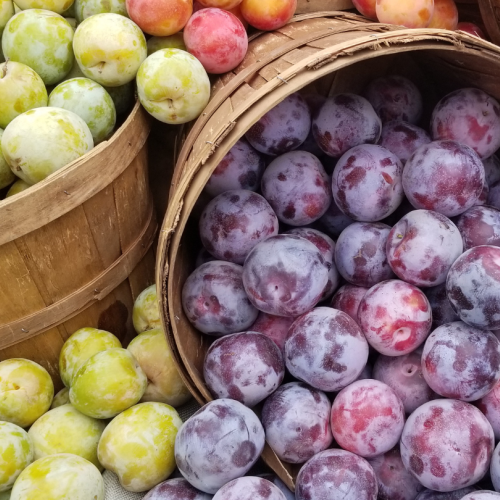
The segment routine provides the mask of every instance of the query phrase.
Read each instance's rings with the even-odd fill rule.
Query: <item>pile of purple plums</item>
[[[500,500],[500,446],[495,449],[495,439],[500,439],[500,294],[500,162],[494,153],[500,148],[500,103],[480,89],[462,88],[442,97],[434,108],[428,128],[422,121],[424,99],[416,86],[405,77],[377,78],[361,95],[341,94],[326,98],[299,93],[290,95],[253,125],[221,161],[205,187],[210,200],[198,219],[201,247],[196,266],[181,289],[184,314],[194,327],[212,339],[204,363],[203,378],[214,398],[181,428],[176,441],[176,462],[184,478],[202,493],[189,498],[202,500],[215,493],[214,500],[283,500],[294,496],[276,481],[246,476],[267,442],[282,461],[301,466],[296,482],[295,500]]]

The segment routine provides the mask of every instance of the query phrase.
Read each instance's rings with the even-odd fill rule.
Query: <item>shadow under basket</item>
[[[196,219],[197,201],[212,172],[231,148],[259,118],[290,94],[299,91],[305,94],[315,93],[328,96],[344,92],[360,93],[371,80],[382,75],[401,74],[415,82],[423,94],[425,105],[423,123],[427,124],[433,107],[444,94],[461,87],[475,86],[500,99],[500,48],[488,42],[462,33],[426,29],[410,30],[374,23],[353,14],[338,12],[325,12],[298,16],[289,24],[275,32],[259,34],[251,41],[246,59],[235,71],[222,76],[215,82],[211,100],[201,117],[185,133],[183,147],[177,160],[170,196],[170,205],[163,222],[158,251],[156,280],[162,303],[162,317],[169,341],[176,355],[180,370],[197,401],[203,404],[213,399],[202,376],[204,356],[213,338],[200,333],[189,322],[184,314],[181,301],[181,292],[184,282],[195,266],[195,257],[199,249]],[[267,445],[261,457],[292,490],[300,466],[282,463]]]

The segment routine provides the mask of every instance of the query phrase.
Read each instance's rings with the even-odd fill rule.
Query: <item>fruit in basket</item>
[[[281,490],[271,482],[264,478],[248,476],[250,477],[241,477],[231,481],[218,490],[213,499],[218,500],[287,500]]]
[[[382,133],[378,144],[387,149],[397,156],[401,161],[404,164],[419,147],[431,142],[431,138],[425,130],[410,123],[400,120],[395,120],[384,123]]]
[[[248,329],[248,331],[262,333],[271,339],[280,349],[283,355],[284,353],[284,346],[288,333],[289,328],[293,322],[293,318],[271,315],[260,311],[256,320]]]
[[[492,428],[484,416],[478,409],[466,402],[447,399],[440,399],[426,403],[415,410],[408,418],[401,437],[401,454],[404,465],[425,487],[442,492],[452,491],[472,485],[482,478],[488,469],[494,446],[494,437]]]
[[[146,376],[133,356],[128,350],[120,348],[111,348],[104,351],[99,352],[88,359],[80,368],[71,381],[70,396],[70,401],[73,406],[82,413],[93,418],[105,419],[113,417],[139,402],[147,388],[147,380]]]
[[[434,0],[377,0],[376,7],[376,14],[379,22],[389,24],[404,26],[408,28],[425,28],[429,26],[434,10]]]
[[[261,422],[253,411],[237,401],[229,399],[218,399],[207,404],[195,413],[182,427],[177,435],[175,446],[175,457],[178,468],[182,475],[195,487],[205,492],[213,494],[226,483],[245,474],[257,461],[264,447],[265,437]]]
[[[69,398],[69,387],[65,387],[62,389],[54,396],[50,409],[54,409],[63,405],[69,404],[70,403]]]
[[[106,427],[105,423],[82,414],[70,404],[65,404],[42,415],[29,429],[29,435],[33,444],[35,461],[45,456],[63,453],[69,453],[80,456],[94,464],[97,468],[102,469],[97,457],[97,448],[100,437]]]
[[[147,493],[143,500],[212,500],[212,495],[202,492],[193,487],[188,481],[183,478],[173,478],[175,479],[170,479],[159,484]]]
[[[104,86],[114,87],[123,85],[133,80],[138,72],[140,66],[147,56],[146,40],[140,28],[131,20],[121,15],[113,13],[104,13],[94,15],[84,20],[78,27],[75,33],[73,43],[74,54],[79,67],[85,76]]]
[[[315,116],[312,123],[313,136],[323,152],[332,157],[339,158],[350,149],[361,144],[376,144],[380,137],[382,126],[381,121],[370,103],[363,97],[353,94],[339,94],[326,100]]]
[[[162,49],[169,48],[174,48],[183,50],[187,50],[184,42],[183,33],[176,33],[170,36],[156,37],[157,36],[152,37],[147,40],[147,50],[148,56],[157,51]]]
[[[376,9],[376,0],[353,0],[353,3],[356,9],[364,16],[377,22]]]
[[[154,283],[142,291],[137,297],[134,302],[132,318],[134,327],[138,334],[151,329],[161,328],[161,323],[156,290],[156,286]]]
[[[267,31],[276,30],[288,23],[293,16],[297,6],[297,0],[268,0],[264,3],[259,0],[243,0],[240,5],[242,14],[249,24],[260,30]]]
[[[154,402],[150,402],[137,405],[125,411],[112,420],[105,429],[99,442],[98,451],[99,460],[105,468],[117,474],[121,484],[127,491],[140,492],[149,490],[169,477],[175,468],[174,449],[175,438],[182,425],[182,421],[176,411],[170,405]]]
[[[18,180],[14,182],[8,191],[5,196],[5,198],[8,198],[17,194],[31,187],[31,184],[29,184],[20,179],[18,179]]]
[[[8,61],[0,65],[0,91],[2,95],[2,99],[0,102],[0,128],[4,128],[15,118],[19,115],[31,109],[40,107],[47,106],[48,98],[46,89],[43,81],[35,71],[25,64],[13,61]]]
[[[15,424],[8,422],[0,421],[0,492],[5,492],[11,488],[19,475],[33,460],[34,453],[33,448],[33,444],[29,436],[25,430]]]
[[[11,17],[15,15],[14,5],[12,0],[0,0],[0,40],[1,42],[1,37],[4,29],[7,23]],[[1,56],[1,47],[0,49],[0,58]]]
[[[457,6],[454,0],[434,0],[434,11],[428,28],[438,29],[455,30],[457,29],[458,21],[459,18]]]
[[[289,463],[304,463],[318,453],[328,448],[332,442],[332,435],[329,421],[331,408],[331,404],[326,394],[301,382],[291,382],[283,385],[265,401],[262,411],[262,421],[266,434],[266,439],[273,450],[280,459]]]
[[[457,221],[457,227],[461,233],[464,244],[464,251],[476,246],[487,245],[500,246],[500,210],[486,206],[475,206],[460,215]]]
[[[454,262],[449,271],[446,284],[448,297],[453,307],[462,321],[473,327],[488,330],[500,330],[500,296],[498,292],[500,285],[500,247],[484,245],[472,248],[464,253]],[[471,283],[480,285],[471,286]]]
[[[69,9],[74,2],[74,0],[16,0],[16,4],[21,10],[34,9],[41,9],[50,11],[54,12],[58,14],[62,14]]]
[[[296,500],[306,500],[318,498],[327,498],[331,500],[355,499],[360,500],[377,500],[378,484],[375,472],[367,460],[348,451],[340,449],[329,449],[319,453],[312,458],[301,468],[297,477],[295,494]],[[331,485],[338,485],[333,489]]]
[[[210,82],[207,74],[201,63],[192,55],[183,50],[177,49],[161,49],[148,57],[141,66],[137,75],[137,84],[139,100],[146,110],[153,116],[163,122],[171,124],[182,124],[197,118],[208,103],[210,96]]]
[[[200,6],[205,8],[210,7],[222,9],[230,11],[230,10],[235,8],[240,5],[242,0],[199,0]],[[197,9],[200,10],[202,9]]]
[[[125,0],[75,0],[73,4],[75,8],[75,16],[78,23],[79,24],[89,17],[97,14],[106,13],[113,13],[128,17]]]
[[[52,380],[48,372],[40,365],[30,360],[19,358],[14,358],[0,362],[0,421],[5,421],[13,423],[21,427],[28,427],[49,409],[54,395],[54,388]]]
[[[11,169],[16,175],[29,184],[40,182],[53,173],[80,157],[93,148],[93,141],[91,133],[86,123],[77,115],[70,111],[58,108],[45,107],[30,110],[15,118],[6,128],[3,135],[1,144],[2,152]]]
[[[75,78],[70,80],[65,81],[52,90],[49,97],[49,106],[66,109],[73,112],[82,118],[88,126],[91,132],[95,145],[109,138],[114,129],[116,121],[116,112],[113,100],[103,87],[94,81],[87,78]]]
[[[99,470],[91,463],[83,458],[72,454],[56,454],[39,459],[26,468],[18,478],[11,492],[11,500],[33,500],[37,498],[42,498],[54,500],[104,500],[104,482]]]
[[[16,177],[11,170],[4,157],[3,156],[1,148],[1,139],[4,131],[0,128],[0,189],[7,187],[15,181]]]
[[[308,105],[301,95],[294,93],[287,97],[264,115],[248,130],[245,136],[249,143],[258,151],[267,155],[277,156],[296,149],[307,139],[311,126],[311,114]]]
[[[83,364],[96,353],[112,348],[121,347],[121,342],[112,333],[94,328],[81,328],[72,334],[65,342],[61,350],[59,358],[59,370],[62,381],[66,387],[70,387],[74,377]]]
[[[25,64],[33,69],[41,78],[46,85],[51,85],[61,81],[70,70],[73,62],[73,51],[72,44],[74,31],[70,24],[60,15],[47,10],[37,9],[29,9],[19,13],[10,19],[5,28],[2,38],[2,48],[5,58]]]
[[[463,31],[471,35],[476,36],[483,39],[487,39],[483,31],[480,27],[473,23],[469,22],[459,22],[457,26],[457,30]]]
[[[462,88],[447,95],[439,101],[434,109],[431,119],[431,134],[434,140],[448,139],[462,143],[474,149],[481,158],[490,157],[500,146],[500,105],[497,100],[480,89],[472,88]]]
[[[178,371],[171,348],[167,342],[164,331],[160,328],[154,328],[140,334],[131,341],[127,348],[132,354],[140,365],[148,380],[148,384],[145,392],[140,402],[158,402],[168,404],[175,407],[182,405],[190,399],[191,395],[181,378]]]
[[[211,3],[231,1],[231,2],[238,1],[238,5],[231,8],[221,7],[217,5],[204,6],[199,1],[195,0],[193,4],[193,13],[197,12],[205,8],[211,7],[215,7],[222,8],[226,10],[236,16],[242,23],[246,30],[249,27],[248,22],[243,16],[241,12],[241,0],[205,0],[204,4],[205,3],[211,2]]]

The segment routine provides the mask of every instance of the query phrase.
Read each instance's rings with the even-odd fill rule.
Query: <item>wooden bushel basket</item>
[[[169,206],[163,223],[158,250],[156,283],[162,302],[163,322],[171,345],[177,356],[180,370],[197,400],[202,404],[213,399],[202,377],[204,356],[213,338],[203,335],[193,328],[184,315],[181,302],[182,285],[194,268],[195,257],[201,246],[198,238],[196,221],[190,218],[205,184],[218,164],[231,148],[259,118],[293,92],[318,93],[327,96],[342,92],[360,93],[369,81],[384,74],[401,74],[410,78],[420,87],[424,97],[424,124],[438,99],[452,90],[462,87],[477,86],[500,100],[500,48],[488,42],[461,33],[433,30],[410,30],[370,22],[353,14],[338,12],[324,12],[297,16],[291,23],[275,32],[258,34],[251,42],[247,56],[241,65],[233,72],[222,76],[215,82],[211,100],[201,117],[193,125],[184,140],[173,177]],[[270,448],[266,447],[262,457],[292,490],[298,467],[282,463]]]
[[[49,371],[58,390],[62,386],[58,373],[59,352],[66,338],[81,327],[98,327],[110,331],[126,342],[134,335],[131,316],[134,299],[145,288],[154,282],[154,254],[152,246],[157,227],[148,180],[147,138],[150,130],[150,117],[137,103],[128,118],[109,140],[100,144],[88,153],[34,186],[13,197],[0,202],[0,360],[16,357],[28,358],[39,363]]]

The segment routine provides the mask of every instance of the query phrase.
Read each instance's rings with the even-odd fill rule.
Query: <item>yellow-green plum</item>
[[[13,61],[10,61],[0,64],[0,94],[2,97],[0,100],[0,128],[4,128],[15,118],[26,111],[35,108],[47,106],[48,98],[46,89],[44,83],[38,74],[30,67],[24,64]]]
[[[84,120],[90,129],[95,145],[108,138],[111,134],[114,128],[116,121],[116,112],[113,100],[106,90],[102,86],[90,79],[86,78],[76,78],[65,81],[57,86],[51,93],[49,97],[49,106],[62,108],[74,112]]]
[[[1,41],[2,34],[5,27],[10,18],[15,15],[14,5],[12,0],[0,0],[0,39]]]
[[[47,412],[32,425],[28,433],[33,444],[35,461],[51,454],[69,453],[83,457],[100,469],[103,469],[97,458],[97,447],[101,436],[106,426],[104,422],[87,416],[81,413],[69,403]]]
[[[74,2],[74,0],[16,0],[16,4],[18,5],[21,10],[34,9],[41,9],[50,11],[54,12],[58,14],[62,14],[69,9]]]
[[[184,42],[183,33],[176,33],[169,36],[160,37],[154,36],[148,39],[147,44],[148,56],[157,51],[162,49],[169,48],[174,48],[182,50],[187,50]]]
[[[141,66],[137,75],[137,81],[138,95],[141,103],[148,112],[157,119],[165,123],[174,124],[180,124],[188,122],[198,117],[208,103],[210,96],[210,83],[207,73],[199,61],[186,51],[178,49],[161,49],[148,57]]]
[[[89,17],[97,14],[106,13],[113,13],[128,17],[129,17],[126,8],[126,4],[125,0],[75,0],[74,4],[75,6],[76,20],[80,23]]]
[[[70,390],[70,402],[81,412],[90,417],[102,419],[112,418],[140,401],[147,387],[147,378],[134,357],[128,350],[120,348],[113,348],[98,353],[93,356],[81,367],[73,378]]]
[[[93,148],[93,137],[85,121],[74,113],[65,109],[50,107],[31,109],[15,118],[6,128],[1,140],[1,145],[3,154],[12,171],[20,178],[31,185],[43,180],[48,176],[81,156]]]
[[[54,397],[50,408],[51,410],[59,407],[63,405],[69,404],[69,387],[65,387],[59,391]]]
[[[2,39],[2,48],[5,58],[28,65],[41,77],[46,86],[60,82],[71,69],[73,58],[72,42],[74,33],[73,29],[66,19],[54,12],[41,9],[28,9],[13,16],[6,25]]]
[[[26,431],[13,423],[0,421],[0,492],[4,492],[11,489],[15,481],[21,472],[33,461],[34,453],[32,442]]]
[[[82,365],[91,357],[99,352],[112,348],[117,348],[121,347],[121,342],[117,337],[108,331],[88,327],[82,328],[73,333],[65,342],[61,350],[59,358],[59,372],[64,385],[69,388],[73,378]]]
[[[72,28],[74,30],[76,30],[77,24],[78,24],[76,19],[74,18],[67,17],[65,18]]]
[[[127,114],[132,108],[135,103],[135,83],[136,82],[132,81],[126,84],[116,87],[104,87],[113,100],[115,107],[117,116],[121,116]]]
[[[0,128],[0,189],[7,187],[15,181],[16,177],[11,170],[4,157],[3,156],[1,146],[1,139],[4,131]]]
[[[29,426],[49,409],[54,395],[54,388],[52,380],[48,372],[40,365],[30,360],[19,358],[14,358],[0,362],[0,421],[10,422],[24,428]]]
[[[182,405],[190,399],[191,395],[180,376],[174,360],[173,354],[168,344],[164,333],[161,328],[156,328],[142,333],[132,340],[127,349],[131,352],[138,362],[148,379],[148,386],[141,400],[143,402],[159,402],[168,404],[176,407]]]
[[[62,16],[66,18],[76,18],[75,1],[72,1],[70,7],[66,10],[61,13]]]
[[[58,454],[44,457],[32,463],[21,473],[15,483],[11,493],[11,500],[104,500],[104,482],[100,472],[93,464],[81,457],[71,454]]]
[[[175,468],[174,448],[176,435],[183,422],[176,411],[169,405],[158,403],[149,402],[137,405],[125,411],[116,417],[107,427],[103,433],[98,446],[98,454],[99,460],[104,467],[118,475],[121,484],[127,491],[140,492],[146,491],[168,478]]]
[[[18,179],[18,180],[14,182],[7,192],[5,197],[8,198],[17,194],[31,187],[32,185],[27,183],[24,181],[20,179]]]
[[[84,20],[78,27],[75,33],[73,44],[75,56],[80,68],[86,77],[90,78],[104,86],[118,86],[126,84],[134,79],[141,64],[147,57],[147,48],[145,36],[137,25],[126,17],[113,13],[104,13],[92,16]]]
[[[153,284],[142,291],[137,297],[134,304],[132,317],[135,330],[138,334],[151,329],[161,327],[159,308],[157,299],[156,286]]]

